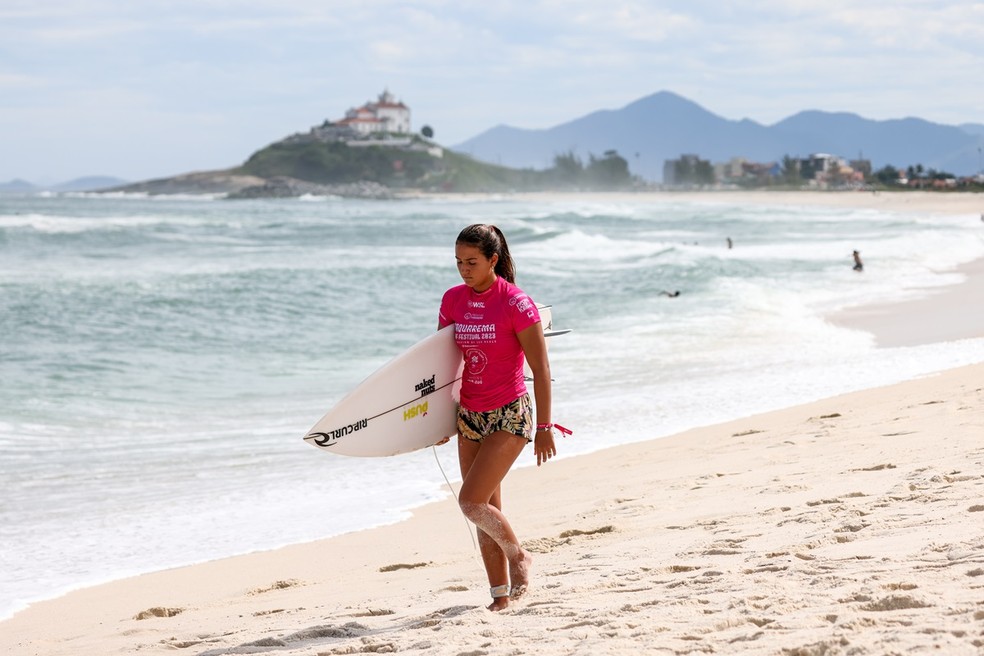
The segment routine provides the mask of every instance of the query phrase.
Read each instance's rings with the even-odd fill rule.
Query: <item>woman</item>
[[[458,500],[464,515],[477,526],[480,548],[493,600],[488,610],[499,611],[527,591],[532,557],[522,546],[502,511],[500,484],[526,444],[533,440],[538,467],[556,454],[551,418],[551,391],[549,363],[539,313],[534,302],[514,284],[514,267],[504,235],[496,226],[479,224],[466,227],[458,236],[455,247],[457,267],[464,284],[448,289],[441,302],[438,328],[455,324],[455,340],[464,355],[465,365],[462,378],[457,426],[459,462],[463,481]],[[524,356],[533,374],[537,418],[534,423],[532,404],[525,383],[523,366]]]

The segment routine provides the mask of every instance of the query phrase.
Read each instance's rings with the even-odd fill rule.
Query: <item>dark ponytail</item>
[[[474,224],[465,228],[459,233],[456,242],[477,247],[487,259],[491,259],[493,255],[499,255],[495,268],[495,273],[510,283],[515,284],[515,269],[504,234],[497,226],[488,224]]]

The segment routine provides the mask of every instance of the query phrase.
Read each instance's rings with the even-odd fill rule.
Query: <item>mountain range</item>
[[[628,161],[631,172],[647,180],[661,181],[665,161],[679,158],[683,154],[693,154],[717,164],[738,157],[755,162],[777,162],[787,155],[800,158],[816,153],[834,154],[848,160],[868,159],[875,170],[890,165],[902,169],[916,165],[961,176],[972,175],[981,170],[984,147],[984,124],[943,125],[916,118],[873,120],[845,112],[803,111],[769,126],[748,119],[730,120],[717,115],[695,103],[672,92],[661,91],[614,110],[601,110],[547,129],[532,130],[501,125],[488,130],[451,148],[480,160],[509,167],[542,169],[552,166],[556,155],[573,153],[585,161],[613,149]]]

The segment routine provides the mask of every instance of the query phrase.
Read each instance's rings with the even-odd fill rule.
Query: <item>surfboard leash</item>
[[[452,485],[442,466],[437,453],[436,446],[432,445],[432,449],[439,468],[456,502],[459,500]],[[467,518],[466,519],[463,514],[462,517],[466,525],[466,528],[473,544],[473,548],[477,550],[478,548],[475,537]]]

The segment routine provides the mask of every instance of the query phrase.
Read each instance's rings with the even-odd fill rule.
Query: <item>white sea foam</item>
[[[341,196],[326,194],[321,195],[313,194],[303,194],[297,198],[299,202],[317,202],[340,201],[344,199]]]
[[[187,227],[200,224],[200,219],[168,215],[137,214],[114,216],[57,215],[36,213],[27,214],[0,215],[0,229],[9,228],[30,228],[37,231],[52,234],[78,234],[97,231],[106,231],[168,224],[178,227]]]

